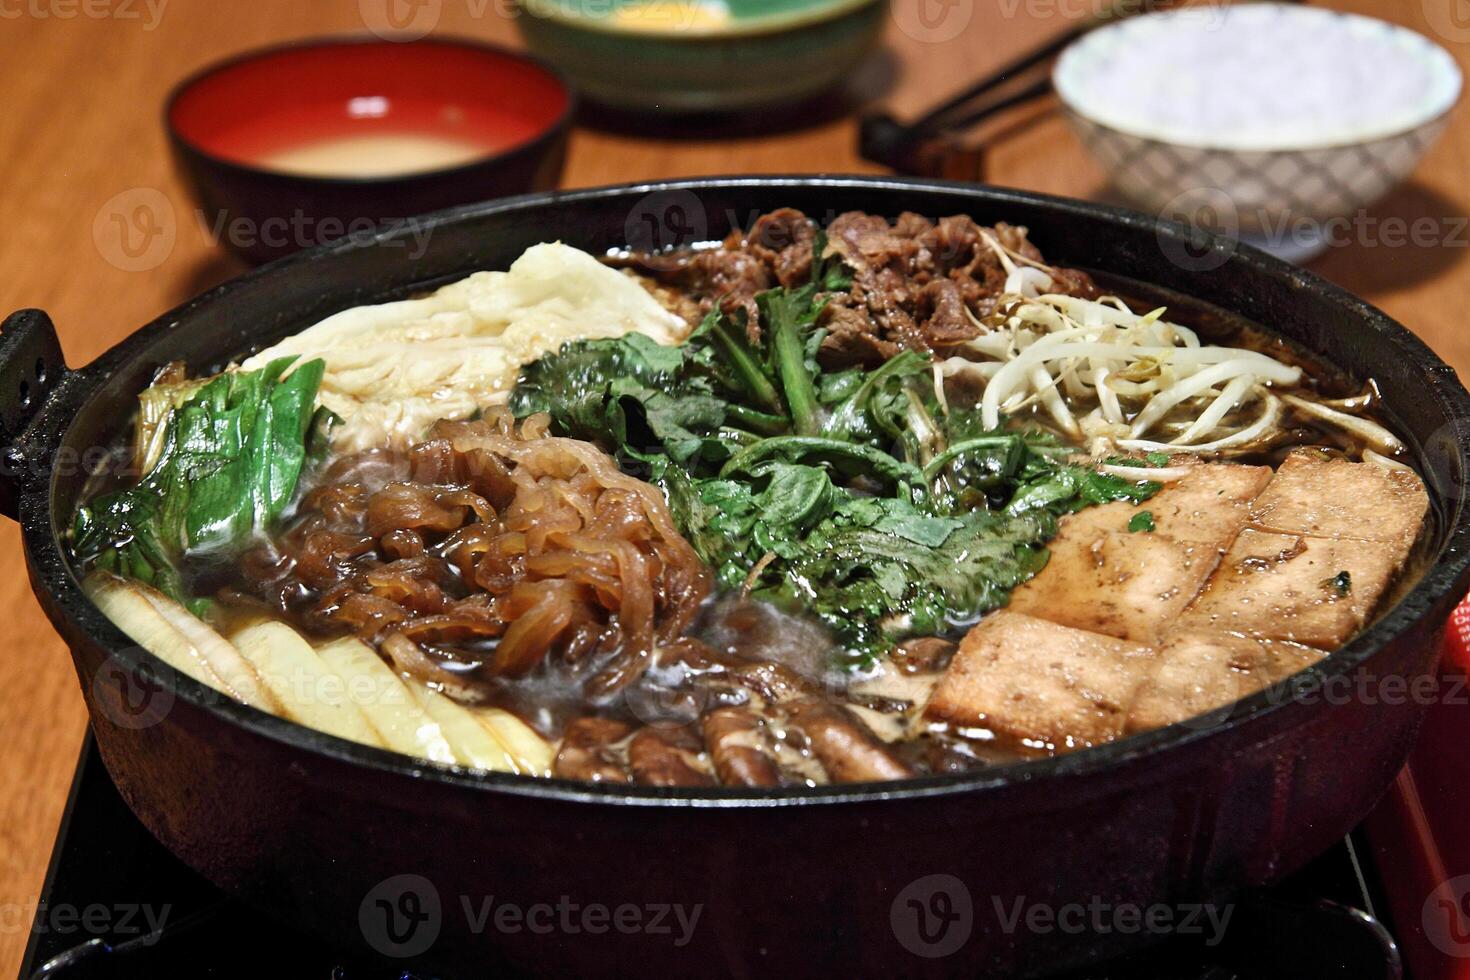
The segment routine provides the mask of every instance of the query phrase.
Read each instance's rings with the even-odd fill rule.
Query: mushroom
[[[707,773],[690,762],[691,757],[697,758],[701,745],[697,736],[684,727],[661,727],[650,725],[640,729],[628,743],[628,758],[634,781],[643,785],[685,787],[711,785],[713,781]]]
[[[760,747],[764,742],[761,720],[755,712],[743,707],[722,707],[707,713],[702,722],[704,735],[713,764],[722,784],[757,787],[772,787],[780,784],[780,773],[773,759]]]
[[[558,777],[597,782],[628,783],[631,779],[629,772],[617,756],[614,745],[628,736],[632,728],[623,722],[594,716],[587,716],[576,720],[567,726],[553,765],[553,774]]]
[[[912,775],[911,769],[890,752],[863,724],[844,709],[815,699],[805,699],[791,706],[790,723],[804,733],[813,752],[822,763],[833,782],[875,781],[904,779]]]

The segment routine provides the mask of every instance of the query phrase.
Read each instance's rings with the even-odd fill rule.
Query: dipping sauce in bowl
[[[328,38],[261,50],[208,68],[178,86],[164,113],[175,153],[214,226],[246,229],[224,237],[224,245],[253,261],[268,259],[365,227],[461,203],[554,187],[559,177],[575,97],[559,73],[532,57],[478,42],[438,38],[396,43],[374,38]],[[291,232],[274,231],[284,219]]]
[[[429,134],[392,133],[388,134],[332,137],[291,146],[263,155],[261,163],[271,169],[294,174],[328,177],[346,175],[371,177],[418,173],[463,165],[484,156],[491,148],[471,141]]]

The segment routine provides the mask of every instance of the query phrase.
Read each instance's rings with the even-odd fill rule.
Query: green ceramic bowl
[[[522,15],[516,19],[528,47],[569,75],[585,97],[624,110],[675,113],[745,110],[800,100],[832,88],[850,74],[878,42],[888,6],[884,0],[517,0]]]

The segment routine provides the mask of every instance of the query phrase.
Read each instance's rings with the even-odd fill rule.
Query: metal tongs
[[[859,151],[864,158],[907,174],[970,180],[983,179],[983,147],[965,147],[954,137],[992,116],[1048,95],[1052,90],[1051,71],[1055,59],[1074,42],[1096,28],[1124,19],[1187,4],[1189,0],[1118,0],[1109,10],[1054,38],[935,106],[915,121],[904,125],[887,113],[871,113],[860,120]]]

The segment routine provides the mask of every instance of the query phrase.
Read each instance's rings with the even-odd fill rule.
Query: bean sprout
[[[986,428],[998,427],[1003,417],[1037,405],[1061,434],[1078,443],[1110,445],[1122,450],[1184,452],[1207,456],[1237,456],[1264,448],[1276,441],[1292,416],[1344,431],[1383,460],[1402,453],[1403,445],[1382,426],[1356,414],[1370,406],[1370,397],[1317,401],[1300,389],[1303,370],[1256,350],[1203,344],[1193,330],[1165,319],[1163,307],[1139,315],[1115,296],[1096,300],[1034,291],[1055,281],[1043,267],[984,237],[1006,271],[1008,296],[999,307],[1003,320],[966,344],[961,355],[947,358],[936,366],[942,379],[972,378],[984,386],[979,406]]]

